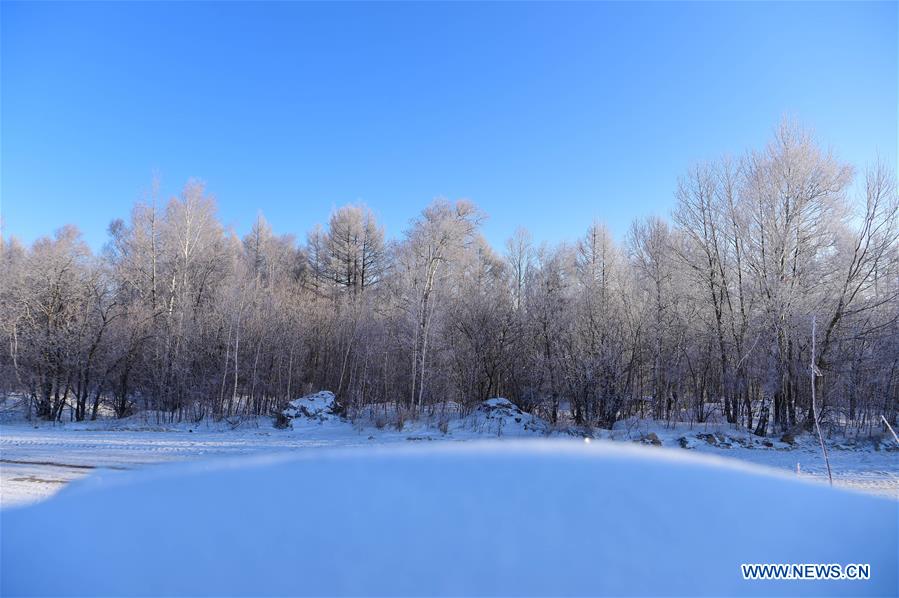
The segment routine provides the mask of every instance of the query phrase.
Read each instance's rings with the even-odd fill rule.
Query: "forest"
[[[0,393],[28,396],[33,417],[49,420],[125,417],[143,410],[167,421],[277,414],[289,400],[317,389],[331,389],[349,417],[381,410],[400,421],[429,415],[450,401],[468,410],[490,397],[504,397],[556,424],[606,428],[628,416],[699,423],[715,417],[763,436],[811,424],[816,416],[832,430],[866,430],[899,419],[899,205],[894,168],[876,161],[864,166],[844,163],[801,126],[785,121],[773,131],[769,144],[738,157],[697,164],[672,183],[674,206],[669,216],[638,219],[618,242],[603,222],[595,221],[573,242],[539,245],[521,228],[500,248],[491,247],[479,232],[486,215],[469,201],[435,200],[414,217],[399,239],[388,239],[373,212],[364,205],[344,205],[304,238],[275,234],[261,214],[243,239],[220,223],[212,194],[198,181],[189,181],[179,196],[163,202],[152,189],[126,219],[110,222],[108,241],[98,253],[88,248],[73,225],[27,246],[4,234],[0,247]]]

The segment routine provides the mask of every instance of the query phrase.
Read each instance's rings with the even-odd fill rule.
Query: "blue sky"
[[[388,4],[214,3],[3,3],[0,75],[0,197],[5,233],[29,242],[69,222],[79,226],[92,247],[103,245],[109,220],[126,216],[158,172],[165,197],[177,193],[189,177],[201,178],[218,200],[222,221],[244,234],[261,209],[278,233],[304,234],[340,204],[363,201],[373,208],[393,237],[434,197],[470,198],[489,214],[484,233],[497,248],[521,224],[540,242],[577,238],[593,217],[601,218],[621,239],[633,218],[670,211],[677,178],[694,162],[763,145],[784,114],[807,124],[843,158],[861,166],[878,155],[895,165],[897,157],[897,3]]]

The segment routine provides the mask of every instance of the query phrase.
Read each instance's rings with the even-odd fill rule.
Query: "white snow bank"
[[[336,413],[337,405],[334,393],[327,391],[322,391],[317,393],[305,396],[289,402],[288,407],[282,412],[285,416],[291,419],[300,418],[306,418],[321,421],[340,419]]]
[[[897,585],[897,503],[801,481],[763,469],[695,454],[599,442],[543,441],[445,444],[428,447],[347,450],[165,466],[143,471],[105,473],[72,485],[44,504],[2,511],[1,595],[727,595],[896,595]],[[743,581],[740,563],[870,563],[870,581]]]
[[[539,417],[524,412],[510,401],[504,398],[492,398],[482,402],[468,418],[471,421],[462,423],[482,433],[500,436],[524,436],[548,433],[549,425]]]

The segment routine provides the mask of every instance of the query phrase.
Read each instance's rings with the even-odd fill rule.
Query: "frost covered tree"
[[[111,222],[107,246],[95,255],[70,226],[27,247],[10,238],[0,238],[0,328],[4,349],[0,358],[0,390],[28,396],[34,416],[49,419],[127,416],[138,411],[160,420],[240,417],[275,413],[289,400],[314,389],[333,389],[346,413],[391,413],[397,427],[405,417],[431,417],[441,404],[470,409],[488,397],[503,396],[559,425],[607,426],[631,416],[700,422],[718,418],[761,434],[777,433],[818,419],[833,428],[868,430],[899,417],[899,208],[895,172],[880,162],[857,170],[822,147],[808,130],[784,121],[763,149],[692,166],[675,184],[672,216],[638,219],[619,240],[598,220],[568,243],[536,245],[527,231],[517,230],[499,254],[479,232],[484,215],[471,202],[437,200],[428,205],[399,237],[388,241],[372,210],[360,204],[337,208],[299,243],[294,235],[278,235],[260,213],[243,239],[221,225],[212,197],[201,183],[190,180],[179,195],[163,203],[156,184],[125,220]],[[813,413],[808,368],[813,361],[820,372],[815,389],[818,414]],[[812,344],[810,319],[818,323]]]

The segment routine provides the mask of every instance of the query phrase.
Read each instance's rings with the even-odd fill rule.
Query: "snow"
[[[291,401],[288,407],[282,412],[286,417],[292,420],[299,418],[303,418],[314,419],[319,421],[332,420],[338,420],[336,399],[334,394],[329,391],[321,391],[321,392],[310,395]]]
[[[721,423],[692,424],[655,422],[647,420],[633,419],[617,422],[611,431],[595,431],[597,437],[620,441],[638,442],[654,433],[661,442],[661,447],[682,449],[737,459],[795,473],[799,469],[803,478],[827,480],[827,473],[817,438],[811,434],[798,435],[791,443],[781,441],[779,437],[759,437],[747,431]],[[878,494],[899,500],[899,447],[890,437],[870,438],[863,436],[854,439],[830,438],[827,443],[835,485],[848,487]]]
[[[896,595],[897,585],[897,513],[895,501],[828,487],[749,465],[699,454],[604,441],[558,440],[494,441],[330,450],[224,459],[131,471],[105,471],[65,488],[52,501],[2,511],[2,595],[678,595]],[[871,581],[744,582],[739,566],[744,563],[871,563]]]
[[[486,433],[498,436],[525,436],[535,434],[546,434],[550,431],[548,423],[533,415],[524,413],[515,405],[505,398],[491,398],[480,404],[474,414],[468,418],[469,425]]]
[[[233,418],[217,422],[208,420],[167,424],[161,415],[146,412],[121,420],[104,420],[58,424],[24,421],[21,409],[4,409],[0,414],[0,433],[0,507],[30,503],[53,495],[69,482],[105,469],[137,469],[168,462],[239,456],[248,454],[319,450],[336,447],[369,447],[387,444],[427,444],[433,441],[467,441],[488,438],[569,438],[579,430],[551,430],[548,423],[522,411],[508,400],[494,397],[467,414],[460,405],[449,402],[428,413],[419,421],[406,420],[398,431],[393,423],[397,414],[376,409],[364,412],[355,424],[334,414],[333,393],[323,392],[298,399],[290,405],[290,428],[276,430],[270,418]],[[652,433],[661,444],[661,449],[725,456],[786,471],[804,478],[826,480],[826,471],[816,440],[810,435],[799,436],[792,445],[776,438],[761,438],[724,424],[669,424],[634,419],[618,422],[613,430],[592,430],[593,437],[628,443],[652,444]],[[836,485],[855,488],[899,499],[899,453],[893,439],[835,439],[831,443],[830,455]]]
[[[43,499],[59,491],[63,486],[88,474],[91,468],[66,465],[52,466],[45,462],[36,462],[26,461],[15,463],[6,459],[4,454],[4,458],[0,466],[0,506],[4,507],[15,504],[25,504]]]

